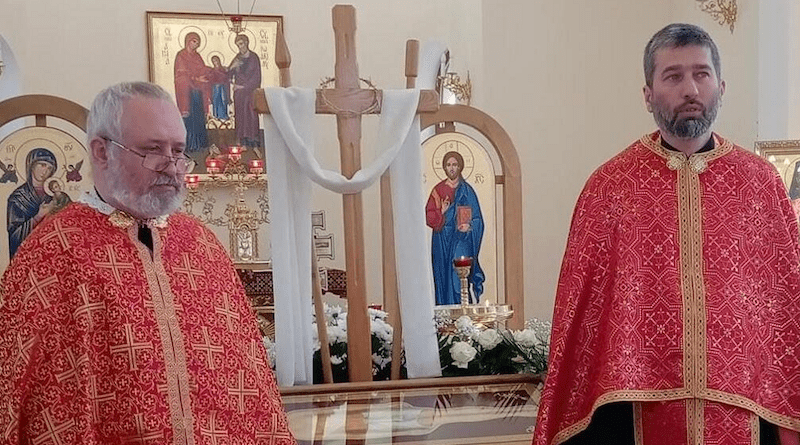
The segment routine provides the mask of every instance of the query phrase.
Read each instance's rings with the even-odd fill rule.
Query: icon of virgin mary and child
[[[9,259],[13,257],[22,242],[31,232],[46,216],[59,210],[72,201],[63,190],[61,184],[57,178],[52,178],[57,169],[58,165],[55,155],[49,150],[45,148],[34,148],[26,156],[25,167],[26,181],[11,193],[7,202],[7,226],[9,241]]]

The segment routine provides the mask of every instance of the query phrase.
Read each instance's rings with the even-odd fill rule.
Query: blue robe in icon
[[[26,168],[27,180],[13,191],[7,199],[7,217],[6,215],[9,250],[9,259],[13,257],[22,242],[31,232],[37,224],[41,221],[41,217],[37,217],[41,205],[51,201],[52,197],[46,194],[43,188],[33,186],[32,166],[37,162],[42,162],[50,164],[55,172],[58,166],[57,160],[51,151],[45,148],[34,148],[26,155]]]
[[[461,178],[455,189],[448,185],[446,180],[440,182],[433,189],[426,206],[426,215],[427,225],[433,229],[431,251],[436,301],[436,305],[460,304],[461,285],[453,264],[454,259],[462,257],[473,257],[472,269],[469,278],[470,303],[478,303],[480,296],[483,292],[484,273],[479,263],[478,258],[484,228],[484,224],[477,196],[473,188]],[[465,232],[457,231],[457,216],[461,212],[461,221],[469,221],[470,229]],[[451,202],[444,214],[440,211],[445,200]]]

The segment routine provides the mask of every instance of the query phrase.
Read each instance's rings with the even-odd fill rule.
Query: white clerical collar
[[[125,228],[135,223],[148,226],[152,228],[162,228],[166,227],[169,215],[162,215],[157,217],[144,220],[138,219],[134,217],[126,212],[116,208],[106,202],[102,199],[94,188],[86,191],[78,197],[77,201],[85,204],[103,214],[109,216],[111,221],[115,226]]]

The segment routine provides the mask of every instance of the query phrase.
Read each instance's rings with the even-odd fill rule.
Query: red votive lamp
[[[460,257],[453,260],[454,266],[459,267],[471,266],[472,262],[472,258],[470,257]]]
[[[213,174],[219,173],[221,171],[222,163],[219,159],[208,158],[206,161],[206,168],[208,172],[208,173]]]
[[[187,188],[191,189],[195,189],[198,187],[199,183],[199,176],[197,175],[186,175],[185,177],[185,181]]]
[[[228,155],[229,159],[230,159],[235,162],[239,160],[244,150],[243,147],[239,146],[231,146],[229,150],[229,154]]]
[[[230,29],[231,31],[236,33],[237,34],[241,33],[243,29],[242,23],[243,19],[243,17],[238,15],[233,15],[229,17],[231,24]]]
[[[249,169],[250,173],[255,174],[259,174],[263,173],[264,169],[264,161],[261,159],[253,159],[249,161]]]

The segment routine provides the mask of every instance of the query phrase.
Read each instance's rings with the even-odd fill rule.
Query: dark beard
[[[706,107],[700,117],[678,118],[678,112],[673,112],[657,105],[653,107],[653,114],[656,122],[660,129],[681,139],[694,139],[706,133],[711,127],[717,116],[720,103],[720,95],[717,93],[708,107]]]

